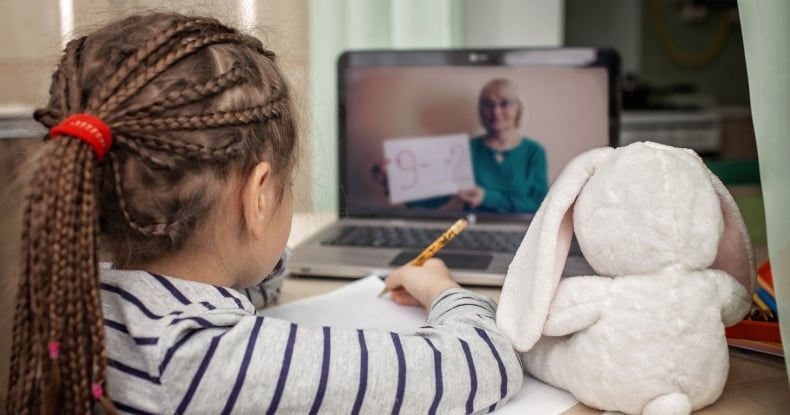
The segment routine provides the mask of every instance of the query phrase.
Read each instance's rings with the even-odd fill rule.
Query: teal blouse
[[[470,140],[470,148],[476,184],[485,190],[484,198],[477,210],[507,213],[534,213],[540,205],[548,190],[548,169],[545,151],[541,145],[535,141],[524,137],[518,146],[503,153],[503,158],[500,163],[496,157],[497,151],[491,148],[485,144],[481,136]]]
[[[510,213],[532,213],[536,212],[548,190],[548,169],[545,151],[541,145],[532,139],[524,137],[518,146],[502,153],[502,162],[497,160],[497,151],[487,146],[481,137],[476,137],[470,140],[470,151],[476,184],[485,190],[484,198],[480,205],[468,211]],[[439,197],[406,203],[408,207],[437,208],[448,201],[450,197]]]

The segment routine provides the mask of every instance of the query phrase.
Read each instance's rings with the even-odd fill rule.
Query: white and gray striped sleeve
[[[446,290],[434,303],[426,326],[409,332],[395,333],[385,331],[336,329],[329,327],[314,329],[301,326],[282,320],[259,316],[243,316],[231,328],[210,316],[200,319],[183,318],[172,325],[175,330],[183,329],[190,340],[176,342],[166,351],[167,361],[160,364],[160,379],[172,403],[172,412],[231,413],[406,413],[469,413],[488,412],[507,400],[520,388],[523,376],[519,360],[506,338],[497,329],[494,322],[495,304],[487,298],[463,289]]]
[[[288,274],[286,266],[290,250],[286,249],[281,256],[272,272],[268,275],[259,283],[253,286],[238,290],[249,299],[256,309],[260,309],[268,306],[276,302],[280,294],[284,279]]]

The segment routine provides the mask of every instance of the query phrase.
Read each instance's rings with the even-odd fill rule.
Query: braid
[[[55,218],[51,226],[50,242],[52,242],[50,254],[51,258],[50,279],[49,285],[42,281],[43,286],[46,290],[41,289],[42,304],[47,306],[48,325],[47,334],[40,333],[48,340],[48,345],[59,344],[63,333],[68,331],[63,325],[65,313],[65,302],[64,288],[71,276],[69,272],[69,259],[65,247],[73,236],[72,210],[73,202],[73,192],[69,190],[71,184],[69,179],[73,173],[68,165],[61,167],[66,169],[57,175],[56,183],[58,187],[63,189],[63,199],[55,201],[60,208],[49,214]],[[55,413],[57,404],[60,400],[62,389],[62,360],[49,355],[49,359],[45,359],[43,365],[48,367],[49,374],[43,378],[42,403],[44,409],[41,413]]]
[[[56,109],[50,108],[43,108],[41,109],[36,109],[33,114],[33,118],[37,121],[45,126],[45,127],[50,128],[56,125],[64,118],[62,112]]]
[[[133,56],[123,62],[119,68],[97,93],[88,101],[88,108],[94,108],[98,107],[98,103],[106,101],[121,85],[131,73],[133,73],[147,57],[155,52],[161,47],[169,42],[173,38],[178,35],[194,30],[200,26],[208,27],[223,28],[220,24],[212,19],[194,18],[194,19],[183,21],[176,24],[171,28],[164,31],[159,35],[154,37],[140,48],[137,51]]]
[[[160,118],[140,119],[133,119],[119,122],[115,125],[129,132],[151,132],[161,130],[195,130],[260,123],[280,116],[281,110],[275,101],[267,104],[239,110],[221,111],[207,114],[187,115]]]
[[[119,204],[119,208],[121,211],[128,224],[132,229],[145,236],[150,236],[157,237],[166,236],[173,237],[172,230],[175,226],[175,224],[157,223],[149,225],[140,225],[133,219],[127,208],[123,192],[122,179],[120,173],[120,168],[117,161],[114,157],[111,157],[112,167],[115,184],[115,189]]]
[[[176,15],[153,15],[148,18],[164,30],[148,26],[144,17],[132,18],[89,37],[69,41],[53,79],[48,107],[34,111],[35,119],[50,129],[75,113],[85,112],[103,120],[112,132],[114,145],[99,164],[91,147],[75,137],[63,137],[47,142],[26,192],[23,221],[21,274],[14,321],[7,413],[20,414],[89,413],[95,408],[92,386],[107,388],[107,362],[98,268],[99,217],[119,263],[118,247],[126,243],[148,244],[132,254],[142,259],[149,252],[175,252],[215,204],[217,195],[207,195],[203,180],[225,179],[227,172],[244,171],[265,157],[290,168],[296,132],[289,116],[288,92],[273,61],[274,55],[258,41],[208,18],[187,18]],[[160,186],[181,185],[178,192],[167,192],[153,203],[162,211],[149,212],[134,204],[141,192],[156,193],[142,185],[148,179]],[[117,412],[105,395],[98,400],[107,413]],[[179,181],[190,175],[198,177],[188,184]],[[81,84],[81,80],[97,80],[96,85]]]
[[[183,141],[173,138],[164,138],[160,136],[148,134],[135,134],[128,137],[118,136],[118,145],[123,145],[136,154],[147,160],[154,166],[173,170],[179,161],[212,161],[219,162],[228,160],[237,156],[242,152],[243,143],[238,141],[229,143],[225,146],[216,148]],[[176,157],[176,159],[162,158],[160,154],[165,154],[169,157]]]
[[[46,278],[51,271],[54,255],[46,251],[55,246],[52,242],[58,242],[53,236],[53,230],[57,225],[52,221],[58,219],[50,213],[53,206],[57,206],[58,198],[56,192],[44,192],[36,194],[33,190],[32,199],[39,201],[32,211],[29,233],[33,235],[28,246],[28,260],[31,268],[29,291],[30,306],[32,315],[32,323],[30,335],[31,345],[28,358],[27,374],[23,380],[23,391],[30,394],[28,399],[34,406],[43,404],[44,394],[51,382],[45,374],[53,366],[47,363],[46,350],[44,346],[48,340],[48,331],[47,322],[44,317],[47,301],[50,296],[51,287]],[[40,177],[39,182],[56,183],[61,172],[57,169],[39,169]],[[55,157],[62,157],[61,148],[55,148],[51,154]],[[40,384],[36,384],[36,371],[40,371],[39,378],[44,379]]]
[[[53,413],[69,407],[60,408],[58,401],[69,396],[68,388],[61,392],[59,374],[72,357],[90,351],[70,344],[69,339],[82,336],[82,330],[72,330],[71,308],[74,301],[82,297],[81,293],[69,293],[68,288],[74,277],[75,250],[82,248],[73,243],[75,232],[95,232],[95,226],[86,227],[75,214],[79,196],[85,189],[77,189],[74,181],[82,178],[75,170],[81,164],[96,169],[91,149],[76,140],[65,139],[49,143],[51,148],[42,158],[40,167],[34,174],[35,185],[28,189],[23,226],[23,273],[20,285],[14,331],[11,378],[15,381],[10,385],[8,407],[9,413]],[[62,355],[51,361],[44,345],[51,341],[63,343]],[[73,160],[62,163],[58,160]]]
[[[66,95],[67,101],[62,104],[66,105],[63,112],[65,113],[77,111],[82,108],[82,98],[78,71],[74,70],[67,70],[66,85]],[[64,64],[66,68],[77,68],[80,63],[79,57],[86,38],[83,37],[70,41],[66,49],[64,60]]]
[[[9,388],[6,413],[25,413],[29,406],[27,402],[13,399],[14,397],[27,398],[31,397],[30,384],[25,377],[33,371],[28,369],[31,365],[29,356],[23,356],[29,349],[33,343],[31,332],[28,325],[33,319],[33,315],[29,297],[30,289],[30,282],[26,279],[21,279],[17,296],[12,337],[12,346],[9,370]]]
[[[82,334],[77,336],[69,336],[68,342],[74,346],[65,348],[64,361],[68,366],[67,372],[70,380],[71,389],[66,391],[68,396],[74,397],[66,401],[75,405],[74,413],[90,413],[92,399],[90,397],[92,382],[103,382],[104,358],[103,341],[96,341],[97,336],[103,338],[103,317],[95,311],[100,308],[100,298],[95,294],[98,289],[97,265],[95,259],[95,236],[97,232],[95,211],[94,168],[87,168],[73,172],[73,177],[78,178],[75,184],[81,187],[76,193],[79,200],[75,205],[72,218],[82,226],[73,228],[75,231],[70,240],[74,242],[75,248],[71,253],[73,259],[70,264],[73,277],[68,282],[65,295],[75,300],[69,303],[70,309],[65,314],[69,317],[70,331]],[[75,166],[88,166],[95,164],[89,152],[80,154],[84,159],[78,161]],[[96,370],[100,365],[102,370]]]
[[[219,33],[217,34],[191,39],[180,48],[166,55],[160,60],[156,62],[150,67],[144,67],[143,72],[127,84],[124,89],[119,91],[101,104],[96,112],[101,116],[115,109],[119,105],[128,99],[141,89],[150,81],[181,59],[189,55],[198,51],[207,46],[220,43],[242,43],[241,35],[233,33]]]
[[[151,103],[141,103],[130,106],[129,108],[120,112],[118,117],[138,117],[145,116],[147,117],[159,115],[166,111],[199,101],[218,94],[233,86],[237,85],[245,81],[243,77],[247,73],[236,64],[230,70],[215,77],[210,80],[203,86],[193,84],[188,88],[176,90]]]

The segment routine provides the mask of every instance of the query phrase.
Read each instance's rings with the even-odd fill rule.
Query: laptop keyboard
[[[429,229],[414,227],[365,226],[350,225],[339,228],[335,234],[322,241],[322,245],[338,246],[405,248],[422,249],[426,247],[441,235],[445,231],[440,229]],[[523,239],[524,233],[515,231],[495,231],[466,229],[445,245],[445,249],[452,249],[478,251],[515,252]]]

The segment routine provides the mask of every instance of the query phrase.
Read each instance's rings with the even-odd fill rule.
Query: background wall
[[[314,211],[336,211],[338,204],[337,148],[338,144],[337,129],[336,60],[343,50],[358,49],[393,48],[399,49],[528,46],[558,46],[562,44],[564,0],[310,0],[310,66],[312,110],[313,118],[311,136],[312,151],[310,163],[312,167],[311,192]]]
[[[574,46],[609,46],[619,50],[623,60],[623,72],[637,75],[639,80],[654,87],[661,88],[682,83],[691,85],[698,92],[694,98],[686,98],[688,102],[705,106],[748,106],[749,100],[741,27],[733,10],[735,1],[705,2],[706,10],[684,7],[683,1],[657,0],[566,0],[564,20],[565,45]]]
[[[3,10],[0,27],[0,63],[0,100],[6,107],[11,104],[31,106],[35,102],[40,102],[46,97],[49,75],[60,50],[58,7],[52,7],[52,0],[6,0],[2,6]]]
[[[68,38],[85,34],[105,23],[132,13],[175,10],[182,13],[211,15],[226,23],[245,29],[262,40],[266,46],[277,53],[277,60],[291,85],[300,120],[305,153],[309,154],[309,140],[306,134],[310,129],[308,86],[308,0],[235,0],[231,1],[211,0],[182,0],[176,5],[168,5],[156,0],[61,0],[56,3],[51,0],[5,0],[0,25],[0,89],[0,116],[29,116],[32,109],[46,103],[49,80],[65,43],[61,38],[61,31]],[[296,210],[311,210],[309,186],[309,162],[298,166],[296,183],[295,206]]]
[[[642,23],[641,16],[642,0],[566,0],[564,12],[564,44],[571,46],[588,46],[611,47],[617,49],[621,55],[623,72],[638,72],[640,68],[641,56],[641,41]]]
[[[640,79],[661,86],[684,82],[693,84],[701,96],[701,103],[724,106],[749,106],[749,98],[743,42],[740,25],[730,9],[709,9],[706,15],[698,18],[686,17],[675,1],[642,0],[641,15],[641,52]]]
[[[481,47],[542,46],[559,46],[563,40],[565,0],[464,0],[462,5],[464,18],[462,31],[463,35],[463,42],[461,46],[474,48]]]

